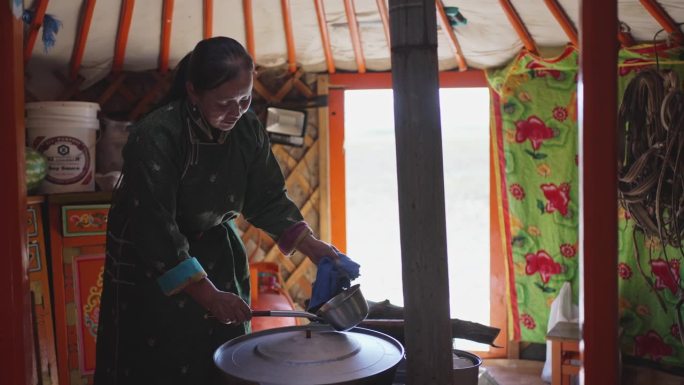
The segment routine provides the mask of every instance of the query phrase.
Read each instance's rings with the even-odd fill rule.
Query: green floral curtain
[[[501,182],[502,213],[507,241],[505,245],[508,253],[509,289],[512,304],[510,312],[512,332],[516,339],[533,342],[544,342],[550,305],[564,282],[571,281],[575,299],[578,289],[577,269],[578,212],[577,126],[576,103],[577,52],[569,47],[559,57],[546,61],[524,51],[505,68],[487,73],[492,92],[492,137],[495,141]]]
[[[569,281],[573,289],[573,299],[576,304],[579,286],[578,265],[578,130],[576,110],[578,55],[574,49],[569,48],[556,58],[546,60],[522,51],[506,68],[487,72],[492,97],[492,129],[501,203],[500,218],[503,224],[511,306],[509,310],[510,328],[515,339],[531,342],[545,342],[550,306],[564,282]],[[662,246],[654,239],[633,238],[633,222],[624,210],[619,210],[619,264],[618,268],[621,333],[621,346],[624,354],[668,365],[684,366],[684,348],[679,339],[675,307],[679,300],[682,254],[679,250],[669,250],[667,263],[662,256]],[[620,100],[629,81],[642,69],[657,65],[662,69],[674,69],[684,80],[684,51],[680,48],[645,45],[619,51],[618,75]],[[635,259],[635,243],[641,257],[642,275]],[[664,307],[660,304],[647,279],[664,299]]]

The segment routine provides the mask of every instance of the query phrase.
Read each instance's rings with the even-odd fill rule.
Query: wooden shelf
[[[112,192],[82,192],[78,193],[69,193],[48,195],[48,202],[52,204],[78,204],[101,203],[109,203],[112,198]]]

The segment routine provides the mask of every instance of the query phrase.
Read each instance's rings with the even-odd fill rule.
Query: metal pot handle
[[[252,316],[255,317],[267,316],[278,317],[300,317],[312,319],[319,321],[325,321],[320,317],[319,317],[314,314],[308,312],[302,311],[297,311],[275,310],[266,310],[260,311],[254,310],[256,311],[252,311]]]

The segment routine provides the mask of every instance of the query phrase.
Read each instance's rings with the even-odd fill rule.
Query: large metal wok
[[[225,385],[339,385],[360,384],[391,385],[398,365],[404,356],[404,349],[398,341],[382,333],[367,329],[355,328],[348,331],[340,332],[327,325],[319,324],[269,329],[233,339],[223,344],[216,350],[213,358],[217,368],[223,373]]]

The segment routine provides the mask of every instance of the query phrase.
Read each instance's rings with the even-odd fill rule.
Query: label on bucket
[[[85,143],[77,138],[69,136],[56,136],[50,137],[39,143],[36,150],[41,153],[47,158],[48,168],[47,174],[45,180],[55,184],[64,185],[72,184],[81,181],[84,177],[88,176],[81,184],[89,184],[91,177],[89,174],[91,161],[89,150]]]

